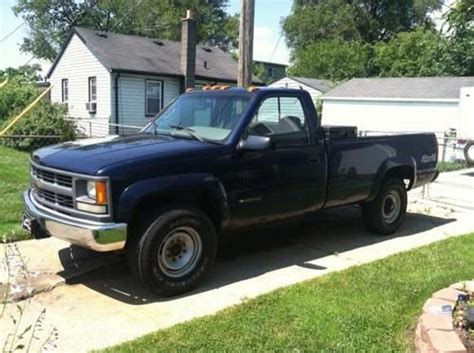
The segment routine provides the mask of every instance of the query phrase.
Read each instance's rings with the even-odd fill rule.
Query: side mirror
[[[242,141],[241,146],[243,150],[253,151],[257,151],[269,149],[271,146],[271,142],[270,137],[264,136],[253,135],[249,135],[246,140]]]

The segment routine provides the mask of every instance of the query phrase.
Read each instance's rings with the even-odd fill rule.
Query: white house
[[[348,125],[357,126],[359,131],[388,133],[393,132],[436,132],[440,144],[444,143],[443,135],[451,129],[457,129],[458,137],[466,135],[466,131],[474,131],[474,95],[468,93],[468,87],[474,87],[474,77],[417,77],[415,78],[358,78],[352,79],[340,85],[328,92],[322,97],[323,103],[322,118],[324,124],[335,125]],[[452,158],[456,155],[459,159],[461,154],[455,154],[454,147],[446,146],[440,146],[440,157]],[[456,140],[449,142],[452,146],[456,145]]]
[[[279,87],[301,89],[308,91],[312,98],[314,103],[318,102],[319,97],[334,87],[334,83],[329,81],[303,77],[287,76],[272,83],[268,86],[275,87]]]
[[[474,77],[417,77],[415,78],[358,78],[352,79],[338,86],[323,96],[323,120],[324,124],[345,125],[356,125],[360,130],[397,132],[410,131],[432,131],[442,133],[452,128],[459,129],[461,100],[474,97],[461,96],[461,88],[474,86]]]
[[[216,47],[208,47],[196,44],[196,21],[189,16],[183,20],[182,41],[178,42],[105,32],[78,27],[74,28],[48,73],[47,77],[52,86],[51,97],[52,102],[62,102],[68,105],[69,114],[71,118],[77,119],[79,128],[86,134],[94,137],[127,131],[123,126],[142,127],[155,115],[188,87],[222,83],[237,84],[237,63],[229,54]],[[255,76],[253,80],[257,85],[262,83]]]

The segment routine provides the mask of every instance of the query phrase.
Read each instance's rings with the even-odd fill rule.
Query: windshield
[[[157,116],[155,120],[142,131],[146,133],[150,133],[171,135],[176,137],[191,138],[207,141],[221,142],[225,140],[237,124],[249,101],[249,97],[240,95],[231,95],[222,93],[210,94],[202,94],[197,93],[182,95]]]

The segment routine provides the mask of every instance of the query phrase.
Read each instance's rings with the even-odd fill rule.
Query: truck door
[[[326,155],[323,141],[317,138],[314,132],[314,124],[309,124],[307,111],[298,95],[286,95],[282,96],[270,96],[263,100],[247,129],[246,135],[269,136],[273,147],[260,151],[245,151],[234,159],[232,168],[236,173],[233,179],[234,184],[230,191],[233,219],[244,224],[259,222],[271,221],[301,214],[311,209],[321,207],[324,201],[326,185]]]

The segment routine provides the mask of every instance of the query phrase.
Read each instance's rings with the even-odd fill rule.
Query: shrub
[[[7,135],[33,135],[50,136],[52,137],[34,138],[31,137],[7,138],[2,139],[1,143],[7,146],[12,147],[18,150],[27,151],[31,151],[49,145],[60,142],[74,140],[77,134],[75,124],[71,121],[66,119],[67,115],[67,108],[64,104],[52,103],[45,101],[41,101],[34,108],[7,132]],[[2,125],[6,126],[7,122]]]
[[[18,113],[30,103],[40,94],[40,91],[34,84],[22,82],[19,78],[12,78],[4,87],[0,88],[0,124]]]

